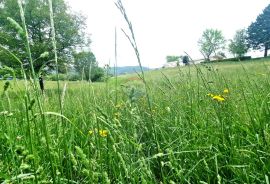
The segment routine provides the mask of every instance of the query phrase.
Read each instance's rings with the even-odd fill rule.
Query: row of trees
[[[243,56],[247,53],[250,48],[255,49],[264,49],[264,57],[268,56],[268,52],[270,44],[270,3],[257,18],[255,22],[254,22],[246,29],[242,29],[237,31],[233,39],[229,40],[228,49],[234,56],[239,58]],[[203,33],[202,37],[199,39],[198,44],[200,51],[206,60],[210,60],[211,55],[218,56],[224,56],[223,51],[226,46],[226,41],[220,30],[212,29],[206,29]]]
[[[222,34],[223,33],[219,30],[213,29],[206,29],[203,33],[203,34],[201,38],[198,42],[199,48],[200,46],[200,51],[206,60],[210,60],[210,58],[213,54],[216,58],[224,58],[225,56],[224,52],[223,51],[226,47],[226,40]],[[247,33],[245,29],[242,29],[237,31],[233,39],[229,40],[228,50],[236,57],[239,58],[243,56],[248,52],[249,46],[247,40]]]
[[[86,18],[80,14],[71,12],[64,0],[53,0],[53,7],[56,33],[57,49],[59,68],[59,72],[66,72],[67,68],[75,69],[78,74],[81,75],[83,70],[86,79],[98,80],[99,77],[94,75],[98,69],[100,77],[101,73],[94,55],[91,51],[84,51],[89,49],[91,42],[89,35],[85,32],[86,28]],[[40,0],[25,0],[24,3],[25,18],[29,35],[30,45],[34,62],[34,68],[37,73],[42,70],[47,72],[55,70],[54,62],[53,47],[51,43],[52,33],[51,34],[49,8],[48,1]],[[24,66],[26,70],[29,69],[28,60],[24,45],[23,36],[19,33],[16,25],[17,23],[21,25],[20,13],[18,10],[17,0],[4,0],[0,2],[0,42],[3,47],[7,49],[18,57],[24,62]],[[10,67],[17,71],[17,75],[19,75],[19,63],[17,63],[2,49],[0,52],[0,67]],[[92,76],[88,76],[90,72],[84,72],[92,68]]]

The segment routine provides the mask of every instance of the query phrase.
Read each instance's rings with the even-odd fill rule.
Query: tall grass
[[[32,69],[31,76],[32,80],[26,80],[16,83],[0,82],[0,89],[3,89],[0,102],[0,183],[269,183],[270,154],[269,149],[270,134],[269,121],[270,110],[269,105],[269,73],[270,61],[264,60],[244,63],[227,63],[191,66],[180,68],[159,70],[145,73],[143,78],[133,75],[117,76],[117,88],[114,77],[104,83],[72,82],[47,82],[45,97],[41,94],[36,83],[36,73]],[[23,10],[20,5],[22,18],[22,27],[27,44],[27,28],[23,20]],[[29,62],[31,66],[31,51],[28,45]],[[15,60],[21,62],[14,54]],[[7,49],[1,48],[11,55]]]
[[[59,126],[61,134],[57,134],[55,127],[61,122],[59,117],[49,113],[45,116],[50,138],[50,151],[54,159],[56,171],[56,181],[64,183],[71,182],[80,183],[117,182],[130,183],[140,182],[151,183],[163,182],[188,183],[198,182],[213,183],[223,182],[240,183],[264,183],[269,175],[269,91],[269,86],[267,70],[261,63],[244,64],[245,71],[238,65],[234,65],[230,71],[225,69],[231,65],[213,65],[210,71],[204,67],[200,67],[214,94],[221,94],[225,95],[225,101],[221,102],[216,101],[206,95],[210,92],[204,87],[202,79],[197,78],[196,69],[190,68],[171,69],[162,71],[164,75],[155,71],[146,74],[148,84],[152,91],[153,117],[157,130],[157,136],[161,152],[157,153],[153,149],[155,145],[151,130],[147,124],[151,123],[145,93],[141,88],[144,84],[132,76],[119,76],[119,104],[115,105],[115,97],[113,92],[115,84],[113,80],[108,82],[109,91],[104,83],[92,84],[94,92],[86,82],[70,82],[65,97],[64,116],[68,118],[65,125]],[[34,112],[28,114],[19,110],[25,108],[21,96],[24,92],[18,92],[16,87],[7,89],[11,106],[11,113],[7,107],[7,98],[3,96],[1,102],[1,173],[2,181],[11,179],[23,173],[28,177],[12,180],[21,183],[23,178],[25,182],[35,181],[27,175],[36,173],[37,181],[52,181],[52,173],[46,143],[41,124],[42,119],[34,114],[39,111],[36,103],[27,106]],[[48,82],[44,107],[47,112],[58,112],[57,83]],[[27,121],[30,121],[32,140],[30,144]],[[36,163],[36,170],[30,164],[29,159],[34,159]],[[108,130],[108,135],[99,134],[99,130]],[[225,88],[229,89],[229,94],[222,94]],[[31,155],[31,145],[35,151],[35,155]],[[162,175],[159,168],[159,164],[162,168]]]

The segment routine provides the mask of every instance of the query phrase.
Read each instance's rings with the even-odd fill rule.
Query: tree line
[[[247,29],[241,29],[235,32],[233,39],[229,40],[228,49],[230,53],[232,53],[235,57],[240,59],[242,57],[247,53],[249,49],[259,50],[264,49],[264,57],[267,57],[270,44],[270,3],[263,11],[262,13],[258,15],[256,21],[251,23]],[[200,50],[205,59],[209,61],[211,56],[216,56],[216,57],[224,55],[223,51],[226,47],[226,40],[223,35],[221,30],[213,29],[206,29],[199,40],[198,43]]]
[[[203,56],[206,61],[210,61],[210,58],[213,57],[216,59],[222,59],[226,57],[224,51],[226,49],[230,52],[230,53],[234,55],[235,59],[241,60],[250,49],[259,50],[264,50],[264,57],[268,57],[268,51],[270,48],[270,3],[263,11],[262,13],[258,15],[256,21],[251,23],[247,29],[243,29],[237,30],[233,38],[233,39],[228,40],[228,47],[226,48],[226,44],[227,41],[223,35],[221,30],[213,29],[206,29],[203,33],[201,37],[198,41],[199,50]],[[183,56],[167,56],[166,58],[167,62],[179,61]]]
[[[86,32],[86,17],[78,13],[72,12],[70,8],[64,0],[53,0],[53,6],[56,36],[59,71],[61,73],[68,73],[70,70],[80,76],[84,75],[83,78],[94,81],[102,79],[103,71],[98,65],[95,55],[90,49],[91,41],[90,37]],[[43,0],[25,0],[23,5],[25,14],[25,19],[29,36],[30,46],[34,64],[35,73],[53,73],[55,70],[53,47],[51,43],[52,34],[50,26],[50,14],[48,2]],[[21,24],[20,14],[17,2],[17,0],[2,0],[0,3],[0,57],[0,75],[3,75],[9,72],[11,67],[18,77],[20,77],[20,65],[5,51],[8,50],[22,60],[25,70],[29,70],[30,68],[23,40],[23,34],[21,34],[19,29]]]

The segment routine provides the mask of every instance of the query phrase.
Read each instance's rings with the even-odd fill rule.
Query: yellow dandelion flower
[[[108,131],[106,130],[99,130],[99,135],[102,137],[107,137],[108,133]]]
[[[223,92],[224,94],[228,94],[229,92],[229,91],[226,87]]]
[[[218,102],[222,102],[225,101],[225,98],[220,95],[214,95],[216,96],[212,97],[212,99],[218,101]]]
[[[213,97],[216,96],[210,93],[208,93],[207,96]]]
[[[95,132],[93,130],[89,130],[88,133],[90,135],[91,135]]]

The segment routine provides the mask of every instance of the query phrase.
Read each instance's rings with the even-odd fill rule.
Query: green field
[[[111,78],[105,83],[69,82],[61,82],[59,99],[57,84],[47,80],[45,84],[45,96],[33,89],[28,81],[29,90],[25,91],[24,81],[10,81],[10,86],[4,91],[5,80],[0,82],[1,97],[0,108],[0,183],[143,183],[269,183],[270,171],[270,72],[270,61],[263,60],[245,62],[228,62],[151,71],[146,73],[146,88],[141,79],[136,74],[119,76],[116,83],[116,78]],[[60,100],[62,105],[60,109]]]

